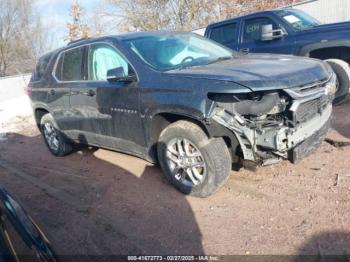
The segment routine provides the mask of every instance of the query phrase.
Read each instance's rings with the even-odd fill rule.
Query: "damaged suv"
[[[72,152],[72,143],[81,143],[123,152],[138,156],[154,163],[159,163],[167,179],[181,192],[201,197],[209,196],[224,182],[231,172],[232,162],[245,161],[257,164],[270,164],[285,158],[296,163],[320,144],[329,129],[334,95],[336,88],[336,76],[328,65],[322,61],[306,58],[265,54],[251,55],[238,54],[212,41],[190,33],[156,32],[147,32],[80,40],[44,56],[40,59],[28,87],[37,124],[50,151],[58,157]]]

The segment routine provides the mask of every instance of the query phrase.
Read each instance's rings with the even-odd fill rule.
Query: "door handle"
[[[51,95],[55,95],[56,93],[57,92],[53,89],[52,89],[48,92],[50,96]]]
[[[250,51],[250,49],[248,48],[243,48],[239,50],[240,52],[245,53],[249,53]]]
[[[92,96],[90,97],[95,96],[95,91],[91,89],[86,92],[83,92],[84,95],[90,96]]]

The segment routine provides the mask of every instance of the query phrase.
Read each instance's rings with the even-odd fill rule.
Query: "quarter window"
[[[215,41],[219,43],[224,44],[230,43],[235,41],[237,29],[237,24],[235,23],[231,23],[229,24],[228,24],[213,28],[210,35],[210,38]]]
[[[34,73],[32,77],[32,81],[38,81],[42,79],[44,75],[49,62],[51,58],[51,55],[46,55],[42,57],[41,57],[38,62],[35,69]]]
[[[79,48],[75,48],[71,50],[66,51],[60,55],[60,58],[57,64],[55,74],[56,78],[62,81],[77,81],[86,80],[84,79],[83,68],[83,59],[84,49],[85,48],[81,47]]]
[[[88,59],[89,61],[89,80],[102,81],[107,81],[107,74],[108,70],[117,68],[122,67],[124,71],[125,76],[128,76],[130,74],[129,69],[129,64],[116,49],[109,45],[105,44],[96,44],[90,46]]]
[[[262,26],[265,25],[272,24],[274,30],[277,29],[277,25],[274,21],[269,18],[265,17],[266,18],[259,18],[247,20],[246,21],[244,26],[243,41],[247,43],[248,42],[252,42],[259,41],[261,40]]]
[[[62,66],[64,57],[64,53],[61,54],[56,66],[55,76],[58,80],[62,81],[62,71],[63,67]]]

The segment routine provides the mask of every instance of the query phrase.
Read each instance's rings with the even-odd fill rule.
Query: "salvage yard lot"
[[[201,199],[184,196],[167,183],[159,168],[135,157],[100,149],[84,148],[64,158],[53,157],[47,149],[31,117],[13,119],[10,131],[0,143],[0,168],[1,184],[21,202],[47,234],[58,254],[181,254],[322,254],[342,254],[350,252],[350,147],[337,148],[324,142],[316,152],[297,165],[284,161],[276,165],[258,168],[255,172],[240,168],[239,172],[234,171],[225,186],[209,198]],[[350,100],[334,110],[333,128],[328,137],[342,141],[350,141]]]

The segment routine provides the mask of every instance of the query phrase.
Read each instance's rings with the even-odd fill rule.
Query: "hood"
[[[332,31],[349,30],[350,32],[350,22],[339,22],[341,23],[336,23],[324,24],[318,25],[306,30],[302,31],[303,32],[307,32],[314,31],[319,33],[320,32]]]
[[[212,64],[196,66],[168,71],[167,74],[174,75],[178,77],[185,77],[214,80],[234,82],[249,88],[253,91],[283,89],[293,87],[306,85],[315,82],[325,80],[329,77],[329,69],[323,62],[316,60],[307,58],[282,55],[258,54],[252,55],[240,55],[234,58],[217,62]]]

